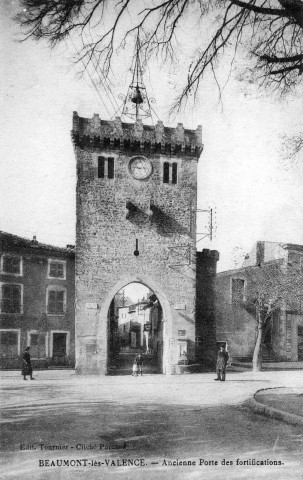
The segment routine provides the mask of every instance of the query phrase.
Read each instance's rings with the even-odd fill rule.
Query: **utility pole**
[[[208,236],[211,242],[213,240],[214,226],[214,219],[215,211],[212,207],[208,209],[197,209],[197,218],[199,214],[203,214],[207,213],[209,218],[208,227],[208,231],[206,232],[197,232],[197,241],[196,243],[200,242],[200,241]]]

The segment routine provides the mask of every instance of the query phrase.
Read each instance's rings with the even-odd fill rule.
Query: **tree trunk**
[[[261,347],[263,328],[263,322],[260,314],[258,314],[258,323],[257,336],[253,357],[253,371],[261,371],[262,369],[262,352]]]

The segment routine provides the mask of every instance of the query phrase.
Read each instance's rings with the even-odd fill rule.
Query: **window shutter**
[[[114,158],[110,157],[108,159],[108,179],[113,179],[114,177]]]
[[[172,184],[177,184],[177,169],[178,165],[177,163],[173,163],[172,166]]]
[[[164,162],[163,167],[163,183],[169,183],[169,164],[168,162]]]
[[[21,288],[19,285],[5,284],[6,285],[2,285],[2,312],[5,313],[21,313]]]
[[[104,164],[105,162],[105,158],[101,156],[99,157],[98,158],[98,178],[104,178],[104,174],[105,168]]]

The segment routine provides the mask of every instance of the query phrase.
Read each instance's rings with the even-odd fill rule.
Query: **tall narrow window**
[[[98,156],[98,178],[103,178],[114,179],[114,158],[112,157],[106,158],[102,156]]]
[[[61,315],[65,313],[65,291],[63,290],[48,290],[47,307],[47,313],[50,314],[56,315],[57,314]]]
[[[21,294],[22,290],[21,285],[7,284],[2,284],[2,292],[1,313],[22,313],[22,301]]]
[[[168,162],[164,162],[163,167],[163,183],[169,183],[169,164]]]
[[[177,163],[173,163],[172,166],[172,184],[177,184],[177,169],[178,165]]]
[[[245,281],[242,279],[231,278],[231,282],[232,280],[231,287],[231,295],[232,303],[241,303],[244,301],[245,297]]]
[[[104,178],[105,170],[105,158],[101,156],[99,157],[98,158],[98,178]]]
[[[114,177],[114,158],[110,157],[109,159],[108,157],[108,179],[113,179]]]

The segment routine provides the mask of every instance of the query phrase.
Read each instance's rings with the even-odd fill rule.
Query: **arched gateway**
[[[109,294],[100,313],[100,325],[105,325],[107,316],[108,353],[107,358],[107,373],[113,375],[130,374],[135,357],[139,353],[144,355],[145,373],[165,373],[165,366],[168,362],[167,356],[168,348],[163,339],[169,337],[168,329],[172,322],[170,307],[166,297],[150,278],[140,277],[131,278],[127,277],[119,282]],[[128,297],[124,297],[125,293],[129,291],[130,286],[135,300],[134,304]],[[107,306],[113,293],[117,288],[120,295],[116,294],[110,304],[108,312],[106,312]],[[143,288],[145,294],[142,299],[139,292]],[[121,298],[121,290],[126,302]]]
[[[166,128],[160,120],[155,127],[144,125],[140,119],[133,123],[122,123],[119,117],[112,121],[101,120],[97,114],[90,119],[80,117],[74,112],[72,134],[77,162],[77,217],[76,262],[76,368],[79,373],[94,374],[108,374],[108,311],[113,298],[119,289],[131,282],[140,282],[152,290],[160,301],[163,311],[163,374],[175,374],[177,364],[195,359],[196,246],[195,241],[196,224],[197,164],[202,149],[201,126],[196,131],[184,129],[182,123],[175,128]]]

